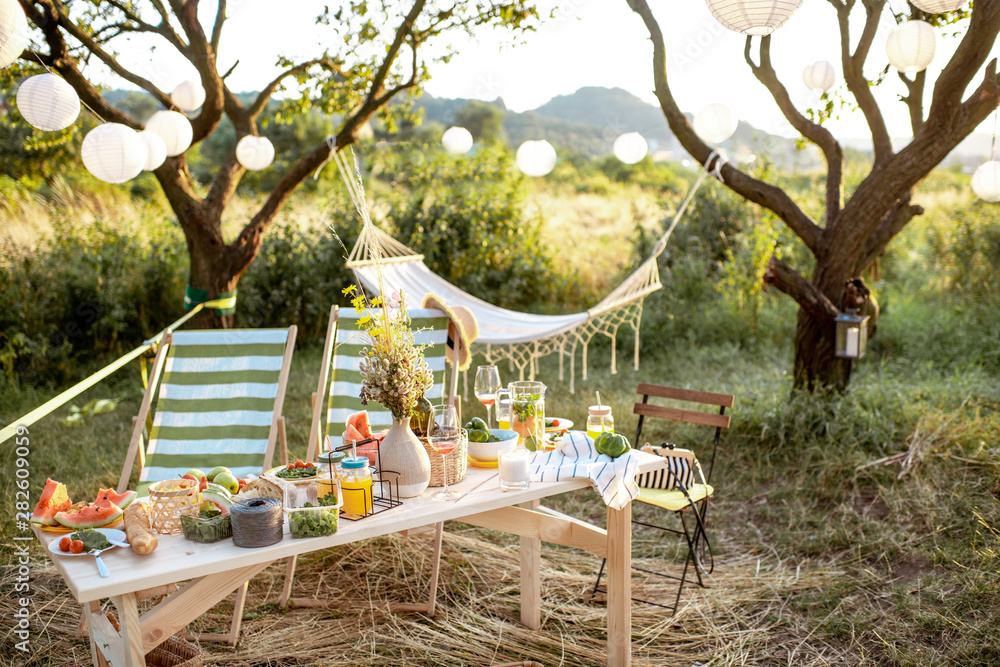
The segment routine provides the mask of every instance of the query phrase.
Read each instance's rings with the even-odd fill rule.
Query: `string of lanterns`
[[[28,23],[23,9],[16,0],[0,0],[0,69],[8,67],[19,57],[28,44]]]

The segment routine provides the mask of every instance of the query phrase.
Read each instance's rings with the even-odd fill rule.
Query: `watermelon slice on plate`
[[[349,415],[346,421],[346,427],[344,437],[345,442],[354,440],[356,441],[371,438],[372,434],[368,415],[367,411],[361,411]]]
[[[73,505],[67,494],[66,485],[48,478],[37,505],[30,519],[32,523],[45,526],[55,526],[59,525],[55,518],[56,514],[69,509]]]
[[[108,501],[107,506],[89,505],[81,508],[74,512],[57,512],[54,519],[63,526],[76,530],[87,528],[94,528],[107,527],[121,519],[124,513],[122,509]]]
[[[101,488],[93,504],[102,507],[113,505],[123,510],[127,508],[137,497],[137,492],[128,490],[121,494],[115,493],[113,489],[105,489]]]

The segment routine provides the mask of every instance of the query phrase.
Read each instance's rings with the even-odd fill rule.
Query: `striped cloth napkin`
[[[563,437],[559,449],[535,455],[531,467],[531,480],[542,482],[558,481],[571,477],[582,477],[590,479],[595,490],[600,494],[606,505],[619,511],[639,495],[639,490],[635,480],[639,463],[637,453],[633,449],[615,459],[597,452],[592,438],[580,431],[572,431]]]

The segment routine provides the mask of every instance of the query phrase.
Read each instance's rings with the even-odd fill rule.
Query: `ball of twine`
[[[230,509],[232,523],[233,541],[236,546],[250,548],[264,547],[277,543],[282,539],[283,519],[282,504],[279,500],[272,498],[255,498],[237,501]]]

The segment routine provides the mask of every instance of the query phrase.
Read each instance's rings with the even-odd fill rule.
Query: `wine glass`
[[[461,435],[457,430],[451,434],[430,436],[427,441],[436,451],[442,455],[444,483],[444,489],[432,495],[432,499],[445,501],[456,500],[462,496],[462,494],[449,490],[447,464],[447,456],[453,452],[459,443]]]
[[[487,412],[487,428],[492,427],[491,414],[491,409],[496,399],[496,393],[500,388],[500,378],[497,366],[493,365],[487,366],[479,366],[477,370],[474,387],[475,394],[477,399],[486,406]]]
[[[443,407],[441,416],[438,422],[438,427],[437,431],[439,435],[456,437],[460,426],[458,420],[457,411],[454,405],[448,404]]]

